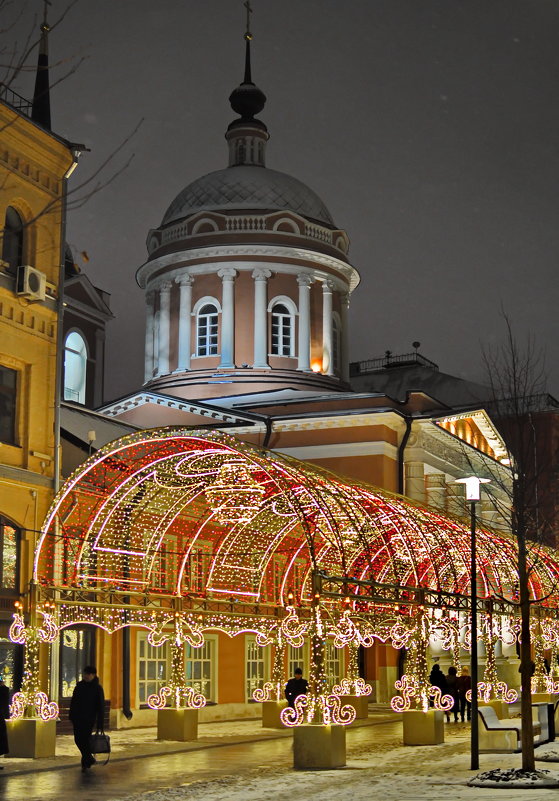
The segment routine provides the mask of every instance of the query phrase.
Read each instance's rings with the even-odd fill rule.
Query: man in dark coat
[[[96,668],[92,666],[87,666],[83,669],[82,680],[77,683],[72,696],[69,713],[69,717],[73,725],[75,742],[81,754],[82,771],[89,769],[96,761],[90,750],[90,739],[94,726],[98,731],[103,731],[104,701],[104,693],[97,676]]]
[[[285,696],[290,707],[294,708],[294,700],[300,695],[307,695],[308,684],[306,680],[302,678],[302,672],[301,668],[296,668],[294,672],[294,677],[288,680],[285,689]]]

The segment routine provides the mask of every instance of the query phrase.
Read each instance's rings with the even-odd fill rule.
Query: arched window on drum
[[[82,335],[77,331],[71,331],[66,338],[64,354],[64,399],[76,402],[84,405],[86,401],[87,366],[87,345]]]
[[[196,356],[201,357],[218,355],[219,313],[217,305],[212,302],[207,302],[200,306],[196,314]]]
[[[270,351],[271,355],[290,357],[295,356],[295,320],[296,308],[294,303],[287,298],[283,298],[272,301],[271,308],[271,346]]]

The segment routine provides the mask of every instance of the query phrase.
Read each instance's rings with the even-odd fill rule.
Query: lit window
[[[216,679],[214,667],[216,664],[216,651],[217,641],[210,635],[205,635],[205,642],[201,647],[195,648],[186,644],[185,657],[185,669],[186,685],[190,687],[204,695],[207,701],[217,702]]]
[[[73,401],[81,404],[85,404],[86,394],[87,362],[87,348],[85,340],[80,333],[74,331],[67,336],[65,344],[64,379],[64,399]]]
[[[11,271],[15,272],[16,268],[23,263],[23,223],[21,217],[13,207],[9,206],[6,212],[4,227],[2,238],[2,260],[7,262],[8,266]]]
[[[337,649],[331,641],[325,641],[324,662],[324,671],[327,685],[330,689],[335,684],[339,683],[342,673],[341,655],[342,649]]]
[[[304,643],[304,645],[298,648],[296,648],[290,645],[288,647],[287,661],[288,665],[288,678],[294,677],[295,668],[300,668],[303,673],[303,677],[307,677],[309,660],[308,657],[308,643]]]
[[[0,365],[0,441],[5,443],[14,445],[17,444],[16,439],[17,377],[17,371]]]
[[[245,641],[246,656],[245,665],[245,676],[246,698],[247,702],[252,700],[254,690],[262,687],[267,678],[267,650],[256,643],[254,635],[247,635]]]
[[[138,701],[140,705],[146,705],[149,696],[158,693],[161,688],[167,684],[169,672],[169,654],[170,650],[168,642],[158,646],[151,645],[148,641],[146,632],[138,632]]]
[[[196,342],[196,356],[210,356],[218,354],[218,308],[213,304],[209,303],[202,306],[198,312],[196,328],[197,335]]]
[[[1,555],[0,566],[0,592],[16,592],[18,588],[18,568],[19,554],[20,532],[6,519],[0,516],[0,551]]]
[[[294,319],[293,315],[283,303],[278,303],[273,306],[272,311],[271,346],[271,355],[293,356],[294,326]]]

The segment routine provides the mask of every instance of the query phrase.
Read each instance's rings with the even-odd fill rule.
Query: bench
[[[477,709],[483,725],[479,729],[479,752],[499,752],[506,751],[521,752],[521,735],[522,725],[520,720],[500,720],[497,716],[495,710],[489,706],[482,706]],[[533,722],[534,736],[541,734],[541,726],[539,722]]]

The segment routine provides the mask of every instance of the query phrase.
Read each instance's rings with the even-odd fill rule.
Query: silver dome
[[[212,172],[196,180],[180,192],[168,208],[161,224],[166,225],[201,211],[250,210],[289,210],[328,226],[334,226],[333,220],[327,208],[317,195],[307,186],[292,176],[260,166],[240,165]]]

